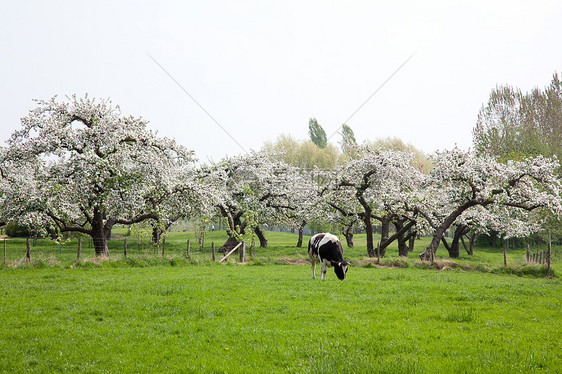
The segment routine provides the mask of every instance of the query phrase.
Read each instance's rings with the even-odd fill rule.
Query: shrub
[[[12,237],[29,237],[30,235],[30,228],[26,225],[21,225],[15,222],[11,222],[6,225],[5,232],[7,236]]]

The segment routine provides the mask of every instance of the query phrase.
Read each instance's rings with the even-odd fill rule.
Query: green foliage
[[[317,166],[319,169],[328,170],[333,169],[339,161],[340,155],[336,147],[330,144],[323,148],[318,148],[311,140],[301,141],[297,140],[290,135],[282,134],[273,142],[265,142],[263,149],[269,152],[274,160],[278,161],[282,161],[288,164],[293,165],[305,170],[310,170]]]
[[[421,170],[425,173],[429,173],[433,166],[430,160],[426,154],[422,151],[410,144],[405,143],[400,139],[396,137],[390,137],[386,138],[380,138],[375,141],[366,143],[373,149],[378,149],[398,151],[405,151],[409,152],[413,154],[413,159],[412,161],[413,165]]]
[[[194,223],[194,225],[196,236],[196,241],[200,251],[201,250],[202,250],[205,243],[206,236],[209,223],[209,218],[207,217],[201,217],[197,219],[196,219]]]
[[[325,130],[320,126],[315,118],[309,118],[309,133],[310,139],[317,147],[322,149],[327,146],[327,136]]]
[[[129,227],[128,233],[130,237],[134,239],[137,243],[139,247],[145,248],[152,243],[152,227],[145,224],[144,222],[140,224],[134,224]]]
[[[30,228],[26,225],[22,225],[15,222],[11,222],[6,225],[5,230],[5,234],[10,237],[30,237]]]
[[[342,151],[344,154],[351,155],[353,151],[357,146],[357,142],[353,131],[347,124],[343,124],[341,128],[341,133],[342,137],[341,146]]]
[[[479,112],[477,123],[473,131],[473,141],[476,153],[498,156],[502,160],[519,160],[525,157],[541,155],[551,157],[555,155],[561,157],[560,151],[562,147],[562,83],[557,73],[555,73],[549,86],[541,90],[536,88],[529,92],[523,93],[520,89],[509,86],[498,86],[491,91],[488,102]]]
[[[0,302],[0,323],[10,328],[0,329],[0,372],[150,372],[245,373],[251,372],[328,373],[438,373],[469,372],[490,373],[562,371],[562,353],[560,349],[562,284],[559,280],[521,278],[505,275],[352,266],[344,283],[330,276],[324,281],[310,279],[310,266],[281,266],[263,264],[259,266],[201,266],[99,267],[24,269],[0,269],[3,292]]]

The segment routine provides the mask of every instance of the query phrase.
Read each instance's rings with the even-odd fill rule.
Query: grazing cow
[[[333,266],[338,279],[343,280],[345,279],[349,262],[343,260],[343,249],[340,242],[336,236],[329,233],[320,233],[313,236],[310,240],[308,246],[308,252],[311,263],[312,271],[312,278],[315,279],[315,267],[318,262],[321,264],[321,279],[325,279],[327,268]]]

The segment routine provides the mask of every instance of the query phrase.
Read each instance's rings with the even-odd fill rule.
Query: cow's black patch
[[[328,233],[316,234],[309,242],[308,250],[313,272],[313,279],[314,277],[314,265],[316,262],[320,262],[322,266],[323,279],[326,270],[326,266],[331,267],[332,265],[339,280],[344,280],[346,275],[348,262],[343,259],[343,249],[338,239],[334,236]],[[331,239],[329,240],[325,240],[323,244],[320,245],[323,239]]]

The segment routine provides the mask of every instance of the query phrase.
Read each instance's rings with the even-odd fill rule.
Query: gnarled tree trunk
[[[353,238],[353,224],[347,226],[344,231],[343,234],[346,240],[347,247],[352,248],[354,247]]]
[[[303,241],[303,234],[304,228],[306,225],[306,221],[302,221],[301,225],[299,226],[298,235],[297,247],[300,248],[302,247]]]
[[[229,236],[225,243],[219,248],[219,252],[223,252],[226,253],[233,249],[239,242],[236,237],[235,233],[239,235],[245,235],[245,229],[247,225],[247,220],[241,221],[241,215],[235,215],[233,218],[229,217],[228,221],[229,225],[229,230],[227,231]]]
[[[257,236],[259,240],[260,244],[260,248],[267,248],[268,241],[263,232],[259,226],[257,226],[254,228],[254,232]]]
[[[365,226],[367,242],[367,252],[369,257],[375,257],[376,255],[375,250],[374,252],[373,232],[373,228],[370,214],[366,214],[363,219]]]
[[[405,257],[409,256],[408,255],[409,248],[407,242],[407,238],[404,234],[403,232],[404,226],[404,220],[396,220],[396,221],[392,223],[394,224],[396,232],[396,238],[398,242],[398,250],[399,256]]]
[[[108,241],[111,235],[111,230],[113,225],[112,221],[109,220],[104,223],[105,214],[99,209],[95,207],[91,223],[90,235],[92,239],[96,256],[109,256]]]
[[[391,242],[389,241],[390,225],[390,217],[386,216],[384,216],[379,219],[381,223],[381,240],[377,249],[379,257],[384,257],[386,253],[386,249],[387,247]]]
[[[456,229],[455,230],[452,242],[450,248],[448,248],[449,252],[449,257],[452,258],[458,258],[460,255],[460,242],[463,238],[463,236],[467,234],[470,230],[467,226],[461,225],[457,225]],[[463,241],[463,245],[465,246],[465,250],[466,250],[466,246],[464,243],[464,239]]]

